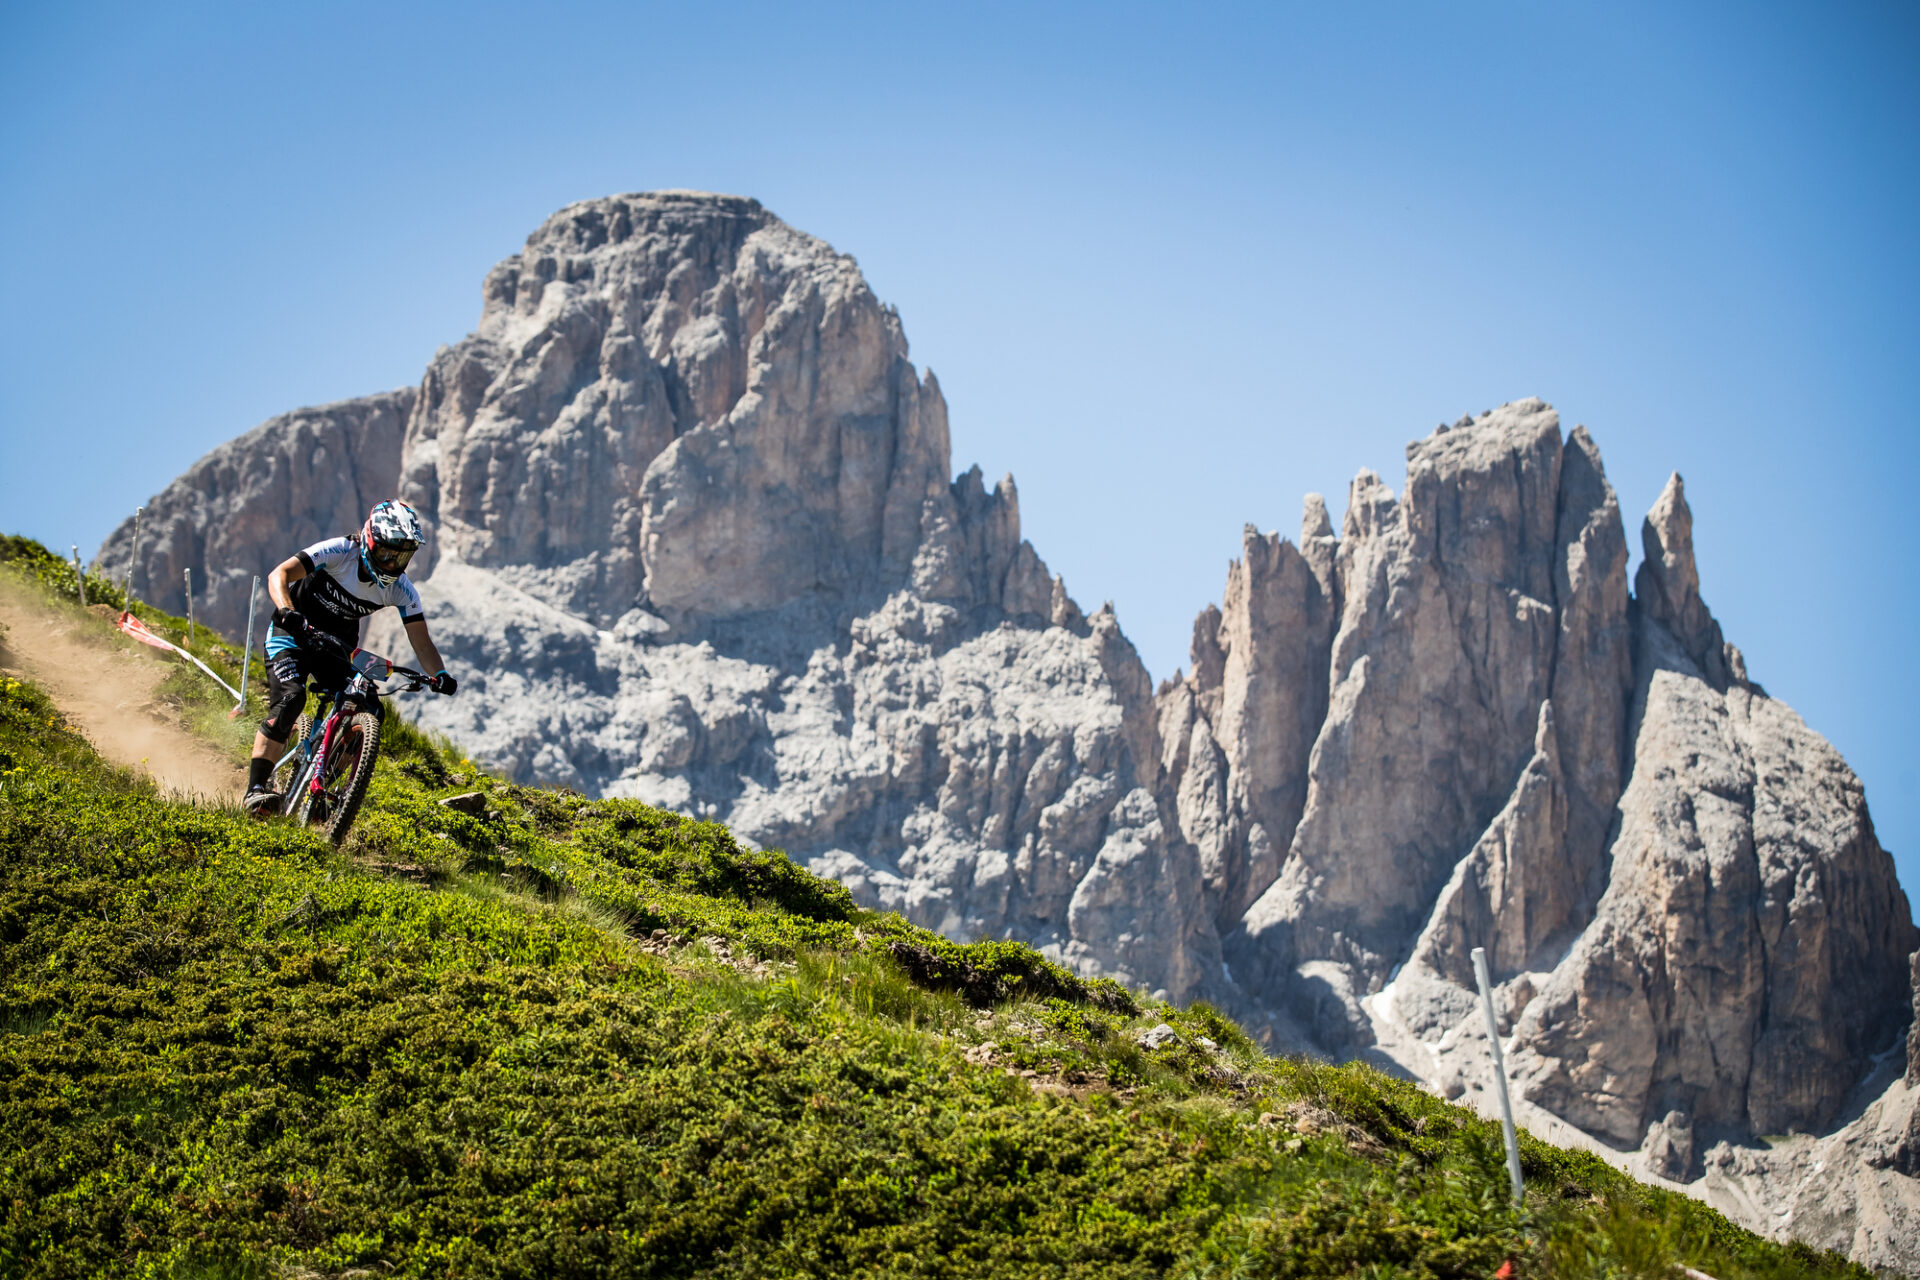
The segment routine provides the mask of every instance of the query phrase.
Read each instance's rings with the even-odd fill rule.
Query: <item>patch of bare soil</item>
[[[155,689],[181,660],[101,630],[96,622],[48,607],[12,584],[0,579],[0,622],[7,630],[0,647],[0,669],[43,687],[65,716],[110,761],[151,776],[162,793],[177,799],[236,803],[245,789],[243,765],[187,730],[155,699]]]

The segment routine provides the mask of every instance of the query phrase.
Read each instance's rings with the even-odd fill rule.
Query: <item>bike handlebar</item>
[[[384,697],[403,692],[413,692],[430,686],[431,678],[423,672],[407,667],[367,650],[355,649],[347,656],[348,666],[371,683],[377,693]],[[399,681],[385,686],[380,681],[398,676]],[[387,669],[384,676],[374,674],[382,664]]]
[[[376,685],[376,689],[385,697],[400,692],[415,692],[428,687],[431,678],[423,673],[411,668],[396,665],[391,666],[390,676],[399,677],[407,683],[405,688],[396,687],[386,688]]]

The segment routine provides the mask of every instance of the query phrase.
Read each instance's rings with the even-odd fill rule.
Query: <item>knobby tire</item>
[[[335,730],[337,740],[332,758],[328,761],[329,775],[322,785],[331,792],[331,781],[351,769],[346,791],[332,806],[326,818],[325,831],[330,842],[337,846],[343,842],[360,808],[372,776],[379,746],[380,720],[374,713],[362,711],[343,718]]]
[[[307,784],[310,780],[314,766],[313,761],[303,755],[291,767],[291,776],[280,789],[282,794],[280,813],[284,816],[297,816],[304,823],[307,807]],[[303,744],[312,728],[312,716],[304,712],[298,718],[289,742]]]

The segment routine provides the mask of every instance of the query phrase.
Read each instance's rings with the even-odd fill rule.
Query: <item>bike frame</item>
[[[324,790],[325,765],[331,754],[335,731],[343,714],[351,709],[379,712],[381,698],[425,687],[428,679],[424,673],[397,664],[377,654],[355,648],[347,660],[354,673],[340,690],[313,690],[330,701],[315,715],[307,736],[292,743],[288,752],[274,765],[274,773],[292,763],[296,767],[282,803],[283,812],[290,812]],[[384,687],[377,683],[372,673],[384,667],[386,674],[404,677],[406,682]]]

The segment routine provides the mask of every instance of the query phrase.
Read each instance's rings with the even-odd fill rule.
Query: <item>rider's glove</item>
[[[452,696],[457,690],[457,681],[450,673],[443,669],[430,678],[428,685],[433,691],[439,694]]]
[[[290,608],[276,608],[271,619],[273,625],[288,635],[296,637],[302,636],[309,628],[309,624],[303,615],[298,610]]]
[[[308,625],[303,632],[297,634],[296,638],[299,644],[310,653],[344,661],[348,659],[351,651],[350,647],[331,634],[318,628]]]

